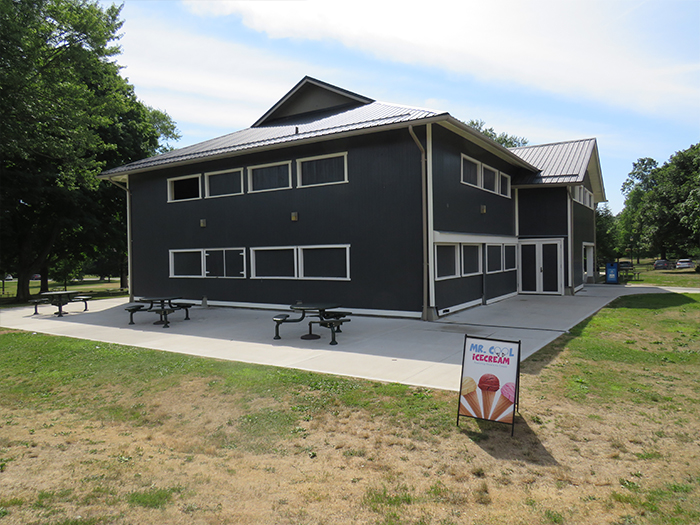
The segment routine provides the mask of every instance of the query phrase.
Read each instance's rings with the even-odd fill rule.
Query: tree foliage
[[[121,6],[102,7],[94,0],[0,0],[0,198],[2,202],[0,270],[16,273],[18,278],[17,299],[24,302],[28,297],[30,276],[70,251],[72,259],[78,254],[105,248],[105,244],[124,236],[123,215],[123,191],[99,181],[95,176],[104,169],[152,155],[160,149],[159,139],[163,133],[169,138],[178,138],[174,123],[166,113],[149,108],[137,100],[132,87],[119,74],[119,67],[113,58],[120,50],[115,44],[122,23],[119,18]]]
[[[507,134],[503,132],[499,134],[495,132],[493,127],[486,128],[486,123],[481,120],[476,120],[472,119],[466,124],[507,148],[526,146],[530,142],[525,138]]]
[[[662,167],[653,159],[643,158],[634,163],[633,168],[622,187],[622,191],[625,196],[625,207],[619,218],[622,245],[627,242],[632,246],[645,251],[651,255],[666,258],[670,255],[677,257],[696,255],[700,252],[700,143],[674,154]]]
[[[617,219],[606,204],[597,205],[595,212],[596,216],[596,253],[599,265],[613,261],[619,256],[618,245],[618,224]]]

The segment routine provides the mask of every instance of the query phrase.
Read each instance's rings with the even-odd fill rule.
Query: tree
[[[633,168],[621,189],[626,197],[625,206],[620,219],[623,241],[628,238],[632,244],[636,243],[651,254],[667,258],[670,253],[678,257],[696,254],[700,251],[700,181],[700,144],[696,144],[685,150],[676,153],[660,168],[654,159],[644,158],[634,163]]]
[[[607,204],[601,204],[596,207],[595,213],[596,217],[596,252],[598,265],[613,261],[618,257],[618,228],[617,219],[612,213]]]
[[[136,99],[132,88],[119,74],[119,66],[110,59],[120,50],[112,44],[118,37],[120,6],[103,8],[94,0],[0,0],[0,169],[2,212],[0,219],[0,268],[14,269],[18,279],[17,301],[29,299],[29,277],[46,266],[59,240],[63,250],[85,251],[90,237],[102,241],[106,238],[98,212],[103,212],[106,204],[101,201],[100,183],[95,176],[105,168],[151,155],[159,149],[160,130],[177,136],[174,124],[166,114],[145,106]],[[122,191],[111,187],[103,192],[108,200],[123,199]],[[71,238],[77,243],[69,246]]]
[[[473,128],[507,148],[519,147],[527,145],[530,142],[525,138],[507,134],[503,132],[499,134],[496,133],[493,127],[485,128],[486,123],[481,120],[473,120],[473,119],[466,123],[469,126]]]

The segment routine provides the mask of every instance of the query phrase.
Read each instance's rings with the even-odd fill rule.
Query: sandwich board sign
[[[459,426],[459,417],[468,417],[493,421],[511,425],[511,436],[514,431],[514,415],[518,408],[519,398],[519,379],[521,342],[507,341],[472,337],[465,335],[457,422]]]

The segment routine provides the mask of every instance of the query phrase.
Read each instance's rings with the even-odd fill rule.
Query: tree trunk
[[[19,303],[28,303],[30,296],[29,286],[32,273],[33,272],[25,270],[23,271],[19,271],[17,275],[17,284],[16,301]]]
[[[48,292],[49,290],[48,279],[49,268],[48,270],[48,264],[44,264],[41,268],[40,273],[41,277],[41,281],[40,292]]]
[[[123,257],[120,266],[120,288],[124,289],[128,289],[128,261]]]

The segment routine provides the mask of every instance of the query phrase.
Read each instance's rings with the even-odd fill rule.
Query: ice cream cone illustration
[[[491,416],[491,419],[496,420],[509,408],[514,404],[515,394],[515,384],[510,382],[505,384],[504,384],[500,391],[500,396],[498,400]]]
[[[469,405],[472,411],[477,418],[482,418],[478,397],[476,390],[477,386],[475,381],[470,377],[464,377],[462,383],[462,388],[461,393],[463,398]],[[470,415],[464,406],[463,401],[460,404],[460,414],[466,415]]]
[[[513,412],[509,412],[509,413],[502,416],[502,419],[498,420],[499,422],[512,424],[514,415]]]
[[[499,390],[500,382],[496,376],[492,374],[485,374],[481,376],[478,385],[479,389],[481,389],[483,406],[483,417],[488,420],[490,414],[496,392]]]

